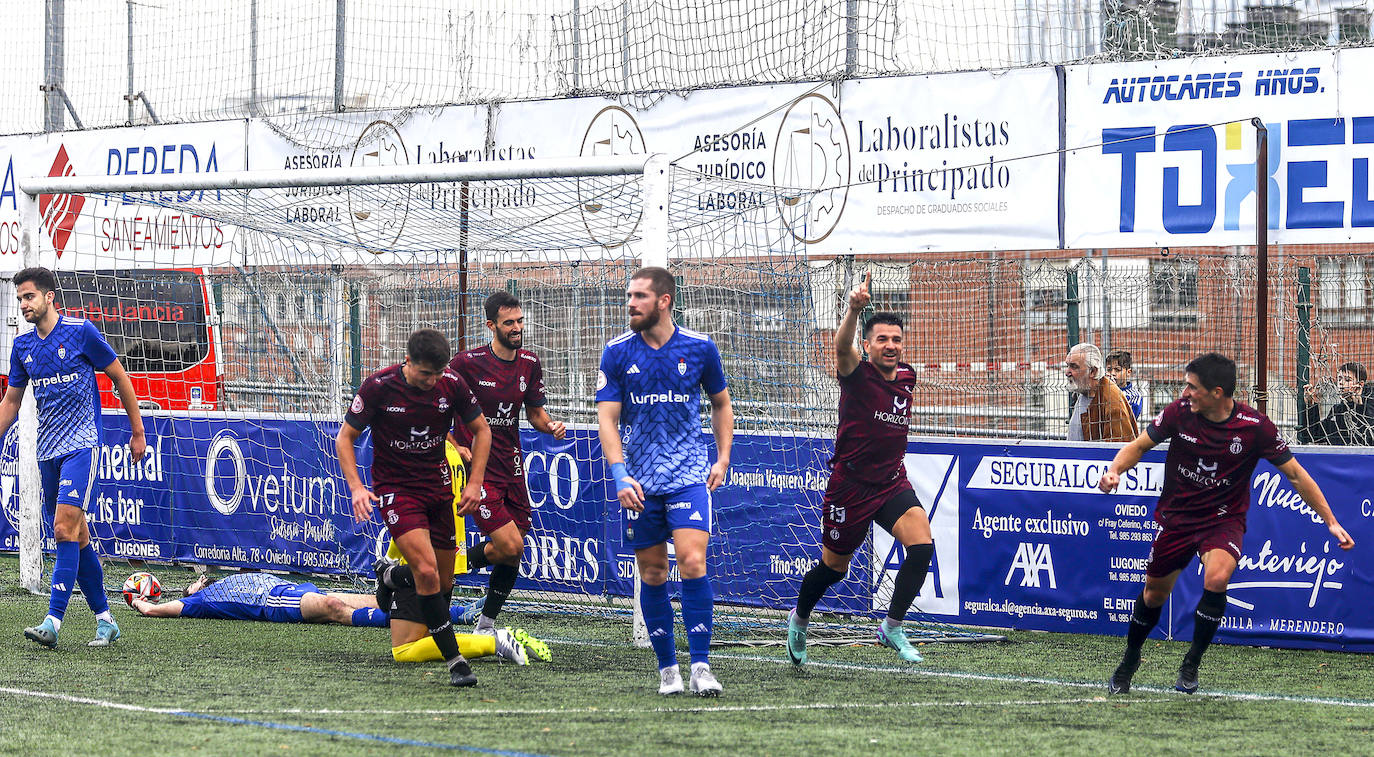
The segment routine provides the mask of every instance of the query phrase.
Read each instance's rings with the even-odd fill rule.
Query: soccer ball
[[[159,581],[149,572],[138,572],[131,575],[124,583],[121,591],[127,604],[133,607],[133,599],[138,598],[147,601],[156,601],[162,596],[162,588]]]

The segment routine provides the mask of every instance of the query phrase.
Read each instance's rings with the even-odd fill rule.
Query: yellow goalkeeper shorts
[[[466,531],[465,518],[457,514],[458,507],[462,492],[467,482],[466,468],[454,444],[450,441],[445,441],[446,458],[451,472],[453,499],[454,518],[457,535],[458,548],[454,565],[454,575],[462,575],[467,573],[466,543],[465,536]],[[405,560],[393,538],[388,545],[387,558],[398,560],[405,565]]]

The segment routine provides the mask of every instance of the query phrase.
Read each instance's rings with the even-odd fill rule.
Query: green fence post
[[[1066,352],[1079,342],[1080,335],[1079,326],[1079,284],[1077,271],[1071,269],[1066,272],[1066,320],[1068,344],[1066,348]]]
[[[1298,319],[1297,337],[1296,394],[1300,419],[1303,406],[1306,401],[1304,387],[1311,382],[1310,350],[1311,288],[1310,268],[1306,267],[1298,267],[1297,315]],[[1298,435],[1298,443],[1311,443],[1311,437],[1304,431],[1300,421]]]
[[[363,379],[362,370],[362,335],[361,312],[361,292],[358,283],[349,283],[349,334],[351,373],[350,377],[354,393],[358,390]]]

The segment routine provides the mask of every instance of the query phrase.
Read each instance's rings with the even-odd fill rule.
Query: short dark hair
[[[203,579],[204,583],[197,592],[202,591],[218,581],[219,579],[206,574],[202,574],[195,579],[182,590],[183,597],[191,596],[190,588]]]
[[[1363,382],[1367,381],[1367,370],[1361,363],[1353,361],[1349,361],[1338,366],[1338,372],[1348,372],[1354,375],[1358,381]]]
[[[1120,349],[1109,351],[1105,358],[1105,362],[1109,364],[1114,362],[1122,369],[1132,369],[1132,355],[1128,350]]]
[[[1185,371],[1196,375],[1203,388],[1209,390],[1220,387],[1225,397],[1232,397],[1236,382],[1236,365],[1233,360],[1217,352],[1209,352],[1197,356],[1187,364]]]
[[[409,337],[407,344],[407,356],[413,361],[435,368],[442,368],[446,367],[451,356],[450,344],[447,338],[440,332],[434,329],[425,328],[414,331]]]
[[[888,311],[880,311],[873,314],[864,325],[862,335],[863,339],[868,339],[873,327],[877,325],[893,325],[904,330],[904,323],[902,318],[897,313]]]
[[[30,282],[41,292],[51,292],[57,289],[56,277],[51,270],[40,266],[24,268],[13,276],[12,283],[16,289],[22,284]]]
[[[674,277],[666,268],[658,267],[645,267],[638,270],[631,276],[631,280],[640,279],[649,279],[651,289],[657,298],[665,294],[670,295],[670,304],[676,304],[676,282]]]
[[[497,321],[501,309],[521,307],[521,301],[514,295],[505,289],[494,292],[485,300],[484,307],[486,319],[493,322]]]

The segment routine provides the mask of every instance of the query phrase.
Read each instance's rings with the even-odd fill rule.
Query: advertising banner
[[[1351,49],[1270,55],[1074,66],[1067,69],[1066,243],[1069,248],[1255,244],[1257,131],[1251,120],[1257,118],[1268,128],[1268,224],[1271,244],[1374,242],[1374,198],[1370,192],[1369,158],[1374,155],[1374,99],[1359,73],[1374,62],[1374,50]]]
[[[909,478],[931,521],[936,551],[927,581],[915,602],[921,614],[954,624],[1083,633],[1123,634],[1143,581],[1151,542],[1157,533],[1152,511],[1165,477],[1163,449],[1152,450],[1111,495],[1095,488],[1116,447],[920,440],[911,442],[905,460]],[[136,464],[128,459],[123,415],[110,415],[97,466],[98,477],[89,517],[96,546],[105,557],[294,571],[367,575],[387,536],[378,519],[356,525],[333,451],[336,425],[289,419],[225,420],[158,416],[150,419],[148,457]],[[1236,643],[1374,651],[1374,609],[1359,599],[1374,590],[1374,569],[1362,552],[1374,544],[1374,511],[1360,453],[1299,450],[1299,456],[1358,545],[1352,553],[1339,550],[1323,525],[1276,469],[1262,462],[1250,482],[1251,504],[1239,567],[1233,577],[1219,640]],[[708,565],[719,601],[785,609],[819,555],[820,504],[828,478],[829,439],[742,434],[736,438],[728,481],[712,495],[713,520]],[[576,429],[560,442],[526,429],[522,433],[533,522],[521,568],[522,588],[593,595],[632,596],[633,552],[623,545],[623,517],[608,485],[595,430]],[[843,581],[828,593],[820,609],[872,616],[884,613],[903,550],[876,527]],[[1196,560],[1181,575],[1156,636],[1188,640],[1203,578]],[[12,432],[0,461],[5,517],[0,523],[0,549],[17,550],[17,483]],[[358,457],[364,468],[371,463],[366,434]],[[460,585],[484,585],[481,574],[458,577]],[[482,538],[469,521],[468,547]]]
[[[17,270],[22,267],[18,181],[29,176],[122,176],[132,180],[146,176],[243,171],[247,166],[244,120],[67,132],[0,139],[0,162],[5,174],[0,189],[0,269]],[[157,192],[156,201],[171,207],[150,206],[148,196],[133,192],[109,197],[74,195],[39,195],[39,209],[43,226],[34,234],[39,246],[38,264],[55,269],[86,269],[125,267],[189,267],[225,261],[235,230],[219,221],[175,209],[178,204],[202,200],[205,192]]]
[[[794,84],[705,90],[666,98],[650,108],[631,112],[609,99],[593,98],[503,104],[495,117],[496,145],[519,145],[544,157],[664,153],[682,167],[727,180],[820,190],[806,218],[778,215],[811,254],[874,254],[934,251],[1055,248],[1058,244],[1058,89],[1054,70],[1040,68],[1020,71],[856,80],[832,85]],[[708,193],[696,200],[702,209],[749,199]]]

